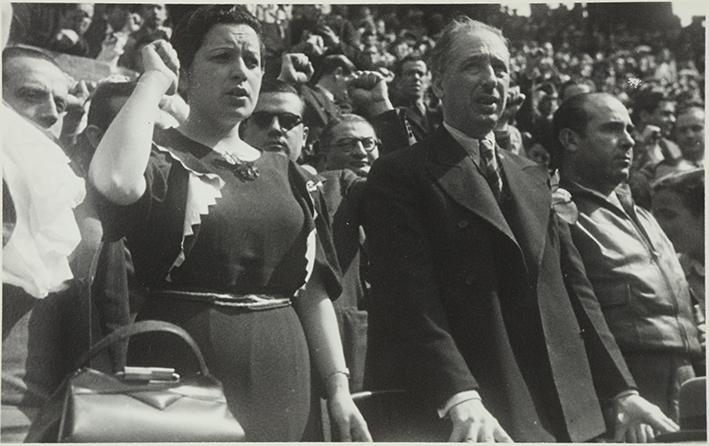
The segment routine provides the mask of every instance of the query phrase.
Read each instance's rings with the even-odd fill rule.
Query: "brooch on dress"
[[[253,181],[259,177],[260,173],[257,167],[255,166],[253,161],[245,161],[233,154],[226,152],[220,153],[222,159],[214,159],[214,164],[218,167],[224,168],[230,171],[238,178],[243,181]]]

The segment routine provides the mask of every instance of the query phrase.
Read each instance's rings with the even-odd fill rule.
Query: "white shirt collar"
[[[322,86],[318,84],[316,85],[319,89],[330,101],[334,103],[335,102],[335,98],[334,94],[327,89]]]
[[[443,125],[445,128],[451,135],[465,150],[472,158],[476,165],[480,164],[479,140],[483,139],[491,142],[493,147],[496,147],[494,132],[490,132],[482,138],[474,138],[455,128],[446,122],[444,120]]]

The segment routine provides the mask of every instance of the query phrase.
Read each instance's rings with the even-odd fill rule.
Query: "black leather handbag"
[[[80,360],[76,371],[65,380],[33,423],[25,442],[230,442],[244,441],[245,434],[241,426],[229,410],[220,382],[210,375],[200,349],[186,331],[176,325],[161,321],[141,321],[115,330],[92,347]],[[128,367],[112,376],[86,366],[90,359],[111,345],[135,335],[152,332],[167,332],[176,335],[190,346],[199,363],[200,371],[192,377],[180,377],[169,368]]]

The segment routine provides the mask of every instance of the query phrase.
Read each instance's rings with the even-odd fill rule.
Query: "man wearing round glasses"
[[[364,177],[368,174],[372,164],[379,156],[379,147],[380,143],[371,124],[366,119],[354,114],[346,114],[332,121],[324,128],[320,138],[320,151],[325,157],[325,166],[327,170],[349,169],[359,176]]]
[[[251,116],[244,122],[243,137],[244,141],[262,150],[282,152],[288,156],[291,160],[296,161],[300,158],[308,133],[308,128],[303,123],[302,115],[304,107],[304,103],[294,88],[285,82],[278,80],[264,80],[262,86],[257,104]]]
[[[350,383],[352,391],[363,390],[364,366],[367,341],[366,280],[364,267],[367,263],[365,255],[365,236],[362,226],[362,195],[365,179],[373,163],[379,156],[379,141],[371,124],[363,117],[353,114],[344,114],[334,119],[324,127],[320,136],[318,153],[324,157],[325,171],[320,174],[325,180],[323,186],[323,193],[332,221],[333,234],[339,262],[343,272],[341,296],[334,304],[343,333],[343,346],[346,360],[352,375]]]

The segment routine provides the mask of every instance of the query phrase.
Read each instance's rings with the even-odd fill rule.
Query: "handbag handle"
[[[189,345],[198,361],[201,374],[206,377],[210,375],[205,361],[200,349],[191,336],[182,328],[174,324],[165,321],[151,320],[145,320],[118,328],[102,339],[98,342],[78,360],[75,369],[79,369],[85,366],[85,364],[102,351],[112,345],[118,342],[136,335],[153,332],[164,332],[171,333],[179,337]]]

